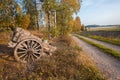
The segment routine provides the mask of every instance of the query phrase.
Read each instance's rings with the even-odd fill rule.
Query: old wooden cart
[[[49,55],[52,54],[50,53],[56,50],[56,47],[54,47],[50,45],[48,44],[50,43],[43,42],[42,39],[39,38],[33,35],[29,32],[21,28],[16,28],[13,33],[11,37],[11,39],[9,43],[8,42],[9,47],[15,48],[14,49],[14,54],[15,58],[17,61],[25,63],[38,60],[39,59],[43,56],[47,55],[45,54]]]

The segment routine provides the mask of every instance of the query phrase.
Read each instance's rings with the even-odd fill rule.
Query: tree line
[[[54,33],[54,35],[62,34],[66,34],[70,32],[77,31],[81,30],[83,25],[81,25],[80,17],[78,16],[74,19],[73,13],[74,14],[75,14],[80,10],[81,4],[81,0],[0,0],[0,28],[6,28],[17,27],[21,27],[25,29],[38,29],[42,26],[48,27],[47,28],[48,32],[52,33],[50,34]]]

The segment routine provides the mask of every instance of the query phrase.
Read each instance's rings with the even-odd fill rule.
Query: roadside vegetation
[[[8,42],[6,41],[10,39],[8,38],[7,40],[8,35],[4,37],[6,37],[6,40],[3,39],[3,44],[5,48],[4,47],[2,51],[1,48],[1,42],[0,45],[0,79],[9,80],[71,80],[105,80],[98,70],[95,65],[92,61],[87,55],[83,53],[81,49],[71,38],[72,37],[67,36],[63,36],[57,37],[53,39],[52,40],[52,45],[56,46],[57,48],[57,49],[52,55],[52,56],[47,57],[43,58],[39,61],[29,63],[25,64],[20,63],[15,61],[13,54],[13,53],[12,49],[7,49],[6,43]],[[42,35],[40,34],[36,34],[40,36]],[[1,34],[0,37],[2,36]]]
[[[86,36],[97,40],[98,40],[110,43],[116,45],[120,46],[120,38],[116,38],[108,37],[96,36],[88,35]]]
[[[86,31],[88,32],[84,32],[78,33],[78,34],[91,38],[102,41],[116,45],[120,46],[120,34],[119,36],[120,32],[118,31]]]
[[[77,37],[80,39],[81,39],[94,46],[98,48],[104,52],[117,58],[120,59],[120,52],[114,50],[106,47],[104,45],[98,44],[86,39],[79,36],[80,35],[74,35]]]
[[[106,42],[116,45],[120,46],[120,38],[107,37],[99,36],[86,34],[83,34],[83,36],[84,36],[98,40],[105,42]]]

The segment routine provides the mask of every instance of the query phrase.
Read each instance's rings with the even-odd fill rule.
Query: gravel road
[[[102,74],[104,74],[105,77],[109,80],[120,80],[120,60],[118,60],[111,56],[106,54],[107,53],[102,52],[97,48],[87,43],[82,40],[81,40],[74,36],[71,37],[76,41],[76,42],[82,49],[86,54],[90,56],[91,59],[95,62],[97,67],[98,67]]]

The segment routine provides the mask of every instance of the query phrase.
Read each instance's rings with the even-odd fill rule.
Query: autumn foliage
[[[19,0],[21,1],[15,0],[2,0],[0,6],[0,19],[1,17],[0,23],[0,27],[4,28],[8,28],[12,26],[13,27],[21,27],[25,29],[35,29],[39,30],[40,28],[40,26],[45,26],[46,31],[52,35],[53,36],[61,35],[65,35],[71,32],[75,32],[80,30],[81,28],[81,24],[80,17],[77,16],[76,18],[72,16],[74,15],[73,14],[77,13],[80,9],[81,0],[43,0],[38,1],[34,0]],[[51,18],[55,16],[56,22],[57,23],[53,23],[55,24],[51,26],[52,21],[55,21]],[[56,17],[55,14],[52,14],[52,11],[55,11],[56,13]],[[40,4],[40,1],[41,1],[42,4]],[[48,16],[50,16],[49,20],[48,17]],[[4,4],[5,3],[7,4]],[[40,22],[41,21],[43,22]]]
[[[16,22],[16,26],[23,27],[21,28],[27,29],[30,23],[30,15],[19,15],[15,18]]]

